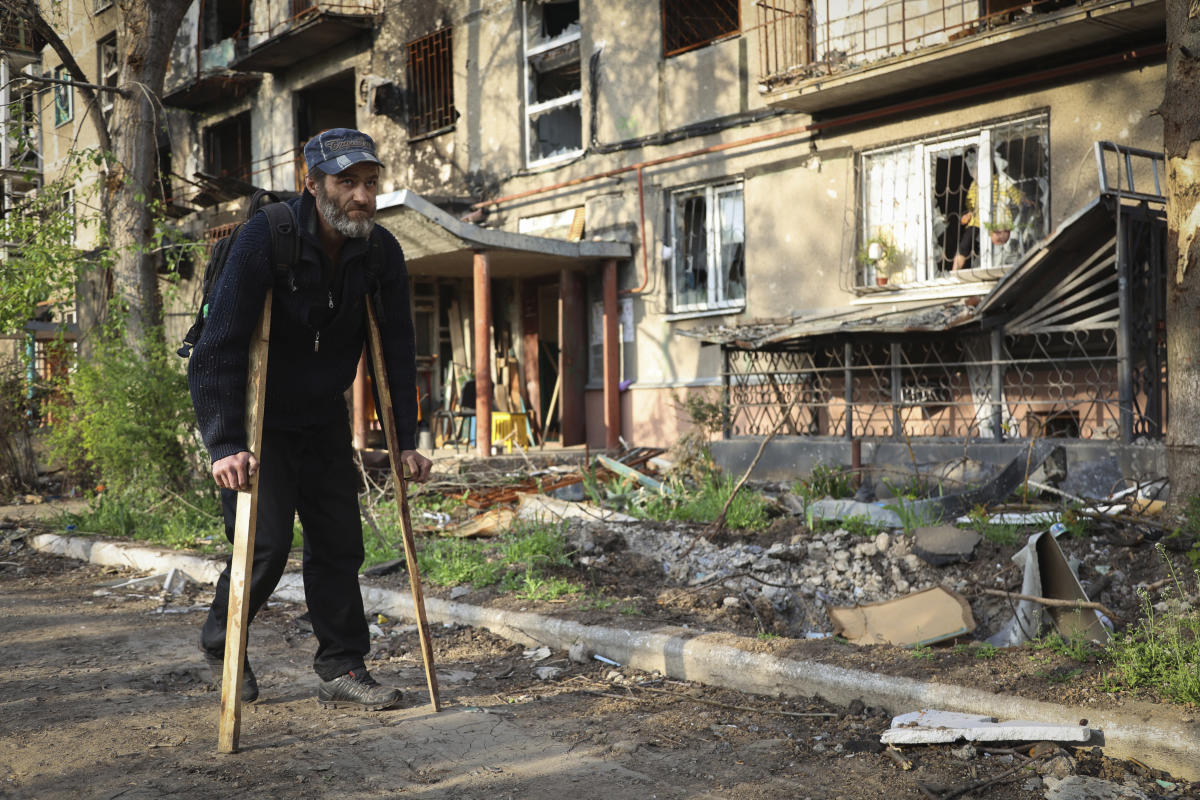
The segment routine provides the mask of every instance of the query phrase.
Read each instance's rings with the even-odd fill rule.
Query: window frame
[[[120,61],[117,39],[117,34],[115,31],[107,36],[103,37],[97,41],[97,70],[98,82],[101,86],[110,87],[116,89],[119,75]],[[115,103],[115,92],[101,91],[97,92],[99,96],[98,100],[101,113],[107,118],[112,113]],[[113,55],[113,67],[111,72],[106,72],[104,50],[111,45]]]
[[[55,127],[58,128],[71,123],[74,115],[74,90],[72,86],[56,83],[52,95],[54,113]],[[54,68],[53,76],[56,80],[72,82],[72,78],[68,69],[65,65],[59,65]]]
[[[742,177],[729,180],[722,180],[692,185],[673,190],[668,195],[668,232],[670,248],[668,284],[671,315],[702,315],[739,312],[746,308],[746,277],[745,182]],[[683,303],[680,299],[680,278],[684,249],[681,245],[681,206],[688,199],[702,196],[705,200],[704,236],[706,253],[705,299],[701,302]],[[740,240],[743,277],[743,292],[740,298],[729,298],[726,274],[729,266],[720,262],[723,243],[721,239],[720,199],[734,192],[741,198],[741,236]]]
[[[858,173],[857,198],[860,207],[856,222],[852,288],[860,291],[871,287],[867,273],[874,269],[861,263],[861,251],[883,225],[874,225],[870,215],[872,208],[869,160],[897,153],[908,153],[909,164],[919,164],[921,171],[921,192],[919,220],[914,223],[919,229],[919,243],[912,256],[915,277],[901,285],[926,286],[940,281],[955,273],[939,267],[940,261],[934,254],[934,220],[937,214],[934,208],[936,194],[934,160],[937,154],[974,148],[976,161],[971,183],[992,186],[993,162],[991,158],[980,158],[981,154],[994,152],[994,136],[1024,125],[1041,135],[1045,142],[1045,172],[1029,179],[1045,179],[1047,189],[1042,199],[1042,228],[1039,239],[1049,234],[1050,202],[1049,183],[1050,175],[1049,140],[1050,122],[1048,110],[987,122],[973,127],[934,136],[892,144],[861,151],[857,159]],[[997,263],[992,246],[985,247],[987,225],[994,220],[992,192],[978,192],[980,243],[976,264],[957,273],[967,278],[977,271],[984,272],[1007,267],[1012,263]]]
[[[737,17],[735,29],[722,32],[705,39],[699,39],[677,47],[671,48],[669,43],[671,38],[668,33],[668,25],[672,20],[678,25],[679,19],[668,18],[668,5],[676,2],[690,5],[694,7],[697,0],[660,0],[660,6],[662,46],[662,54],[664,59],[669,58],[723,41],[740,36],[743,30],[743,23],[741,9],[741,4],[739,0],[728,0],[733,4]],[[706,0],[711,4],[715,4],[721,0]]]
[[[568,53],[573,46],[576,51],[578,66],[582,73],[583,64],[581,55],[582,37],[582,17],[579,23],[580,30],[559,34],[551,39],[531,46],[529,5],[541,0],[525,0],[521,3],[522,21],[522,57],[524,94],[522,102],[523,108],[523,122],[524,160],[526,167],[533,168],[546,166],[576,158],[585,151],[582,78],[579,89],[546,101],[536,101],[534,94],[536,90],[535,76],[542,73],[535,65],[535,59],[552,56],[557,51]],[[533,134],[536,118],[559,112],[574,108],[579,116],[580,140],[578,147],[546,156],[535,156],[534,151],[536,140]]]
[[[453,26],[447,26],[406,43],[406,75],[410,100],[407,111],[408,136],[410,141],[435,136],[453,130],[458,116],[454,103]],[[444,37],[444,44],[436,41]]]

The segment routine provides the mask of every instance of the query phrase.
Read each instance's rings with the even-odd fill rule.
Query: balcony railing
[[[1079,5],[1071,0],[864,0],[757,0],[760,59],[760,81],[768,90],[777,85],[823,76],[958,40],[999,27],[1031,19],[1051,11]]]
[[[35,53],[41,49],[42,43],[33,30],[29,22],[11,11],[0,9],[0,50],[11,52]]]

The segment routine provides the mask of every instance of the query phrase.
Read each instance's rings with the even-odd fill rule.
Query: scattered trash
[[[902,527],[901,519],[897,513],[876,503],[867,503],[846,499],[823,498],[810,504],[808,510],[813,519],[828,519],[841,520],[853,517],[863,518],[868,522],[874,525],[896,528]]]
[[[618,667],[622,665],[617,662],[605,657],[598,654],[593,654],[594,659],[603,663]]]
[[[390,574],[406,568],[406,564],[405,559],[397,559],[378,564],[363,570],[361,575],[375,577],[382,576]]]
[[[385,634],[382,628],[377,624],[373,623],[369,625],[369,634],[371,638],[383,638]]]
[[[551,654],[551,649],[547,646],[543,646],[538,648],[526,650],[523,653],[523,657],[535,661],[540,661],[549,658]]]
[[[542,681],[552,680],[560,676],[564,671],[562,667],[546,666],[541,667],[537,667],[533,670],[536,677]]]
[[[436,671],[437,678],[439,683],[448,684],[460,684],[467,683],[476,678],[478,673],[472,671],[457,669],[440,669]]]
[[[455,600],[459,599],[471,593],[471,587],[463,586],[456,586],[451,588],[450,593],[450,599]]]
[[[1025,547],[1012,556],[1012,562],[1023,568],[1022,595],[1049,599],[1088,602],[1088,598],[1057,542],[1053,532],[1040,532],[1031,535]],[[1019,645],[1036,637],[1042,627],[1044,606],[1032,600],[1018,600],[1014,615],[998,632],[988,639],[989,644],[1003,647]],[[1107,643],[1111,636],[1101,619],[1104,615],[1093,609],[1079,609],[1064,607],[1046,609],[1060,634],[1065,638],[1082,635],[1089,640]]]
[[[597,455],[596,462],[620,476],[633,479],[643,486],[654,491],[664,492],[665,488],[662,483],[629,466],[604,455]]]
[[[572,502],[580,502],[586,500],[587,496],[583,485],[580,481],[558,488],[547,493],[547,495],[557,499]]]
[[[441,531],[442,535],[458,538],[481,537],[488,537],[496,535],[511,526],[516,518],[516,512],[506,507],[499,507],[493,509],[453,527],[447,528]]]
[[[976,547],[982,539],[982,535],[977,532],[950,525],[915,528],[913,534],[912,551],[932,566],[941,566],[952,563],[970,561]]]
[[[592,654],[583,642],[578,640],[569,647],[568,656],[571,661],[577,663],[587,663],[591,660]]]
[[[894,600],[850,607],[834,607],[828,611],[835,633],[856,644],[890,644],[902,646],[928,644],[954,638],[972,632],[976,626],[969,604],[960,594],[939,586],[912,593]]]
[[[1051,741],[1088,742],[1092,739],[1093,729],[1079,725],[1067,725],[1021,720],[998,722],[996,718],[934,709],[925,709],[899,715],[893,718],[890,728],[881,735],[883,744],[921,744],[966,741],[1028,741],[1032,742]]]
[[[989,481],[973,489],[905,503],[906,509],[917,518],[954,518],[979,505],[985,505],[1002,501],[1024,482],[1029,472],[1041,466],[1049,459],[1065,460],[1065,450],[1061,445],[1053,446],[1043,440],[1032,443],[1027,451],[1016,457],[999,473]]]
[[[436,529],[444,528],[450,522],[451,518],[450,514],[444,512],[422,511],[420,517],[423,519],[431,520],[434,524]]]

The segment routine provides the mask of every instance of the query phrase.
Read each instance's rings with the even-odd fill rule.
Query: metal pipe
[[[852,368],[853,344],[848,341],[843,344],[844,352],[844,367],[843,371],[844,381],[844,397],[846,409],[845,414],[845,431],[844,435],[846,439],[854,442],[853,427],[854,396],[853,391],[853,372]]]
[[[893,416],[893,438],[901,438],[903,423],[901,411],[902,393],[901,380],[901,361],[902,357],[901,346],[899,342],[893,341],[890,346],[891,352],[891,396]]]
[[[990,335],[991,355],[991,409],[993,437],[998,443],[1004,440],[1003,419],[1003,371],[1002,367],[1003,351],[1003,327],[997,327],[992,330]]]
[[[1118,281],[1118,325],[1117,348],[1119,426],[1122,444],[1131,444],[1133,439],[1133,404],[1134,400],[1133,383],[1132,352],[1131,314],[1129,268],[1125,225],[1122,215],[1122,203],[1118,194],[1116,206],[1116,254]]]
[[[620,294],[639,294],[645,291],[649,282],[648,259],[646,236],[643,170],[639,166],[637,171],[640,224],[640,245],[643,267],[643,279],[641,284],[635,288],[621,291]]]

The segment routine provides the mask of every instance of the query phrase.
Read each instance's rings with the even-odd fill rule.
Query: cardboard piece
[[[829,612],[835,633],[856,644],[891,644],[905,646],[928,644],[954,638],[972,632],[976,626],[969,604],[960,594],[941,586],[916,592],[894,600],[851,607],[833,607]]]

